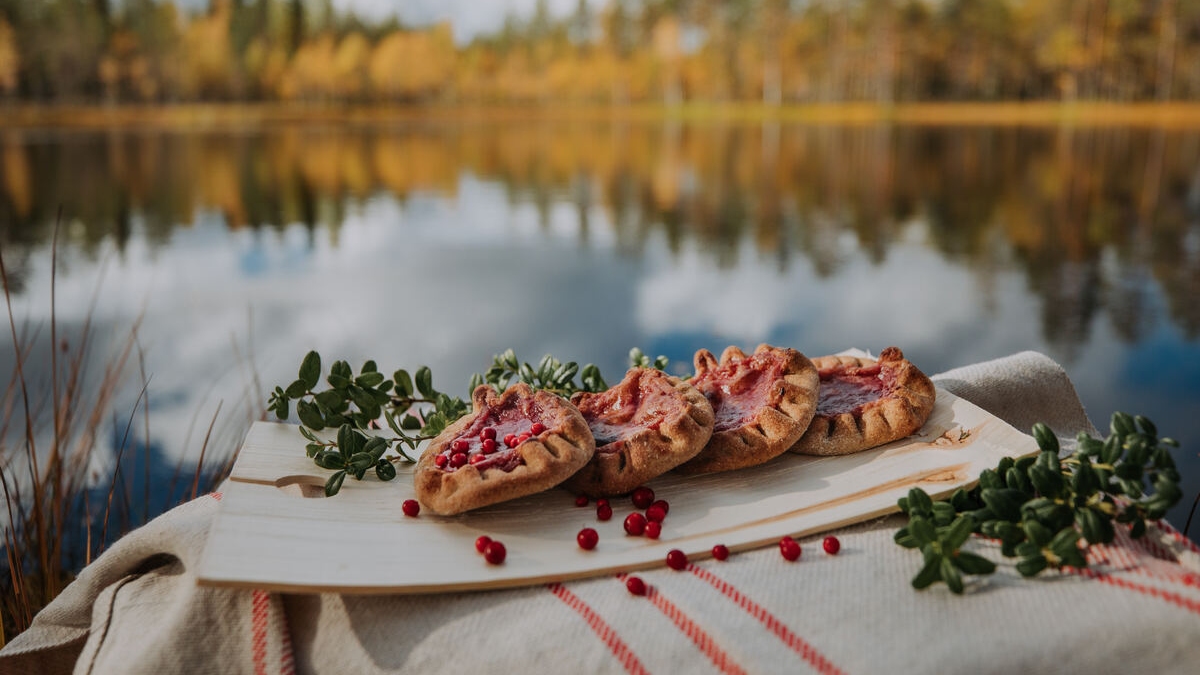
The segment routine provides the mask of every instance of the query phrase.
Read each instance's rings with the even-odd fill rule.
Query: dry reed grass
[[[0,480],[8,521],[0,520],[5,555],[0,560],[0,646],[29,627],[35,615],[64,589],[81,569],[102,553],[111,542],[174,504],[167,503],[157,510],[151,503],[151,427],[147,394],[149,383],[135,321],[114,353],[100,357],[93,353],[94,332],[91,319],[96,303],[95,295],[83,326],[65,336],[57,323],[53,284],[57,271],[57,226],[51,250],[51,310],[47,336],[43,327],[19,326],[14,314],[8,275],[0,246],[0,281],[3,285],[14,355],[13,371],[0,398]],[[165,493],[181,502],[210,490],[229,474],[234,454],[214,459],[206,454],[207,435],[199,458],[189,472],[181,461]],[[96,476],[95,466],[110,428],[112,439],[121,438],[108,476]],[[122,426],[114,411],[117,396],[133,385],[141,389]],[[131,493],[134,482],[125,467],[131,462],[142,469],[142,492],[137,497]],[[142,435],[141,453],[128,458],[124,455],[133,435]],[[35,373],[49,373],[47,382],[34,381]],[[175,490],[175,481],[188,479],[182,492]],[[97,358],[103,358],[103,369],[91,368]],[[220,405],[209,426],[210,433],[220,411]],[[136,381],[131,363],[137,355]],[[30,361],[43,355],[49,363]],[[140,430],[134,420],[142,413]]]

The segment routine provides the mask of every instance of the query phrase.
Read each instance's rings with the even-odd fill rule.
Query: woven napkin
[[[650,587],[645,598],[627,593],[622,575],[508,590],[411,596],[294,595],[196,586],[194,574],[220,493],[185,503],[119,540],[0,652],[0,672],[179,673],[599,672],[662,673],[1047,672],[1066,673],[1193,672],[1200,661],[1200,549],[1165,522],[1152,524],[1146,537],[1135,541],[1121,535],[1112,545],[1092,547],[1088,568],[1022,579],[992,543],[975,538],[967,546],[1000,563],[994,576],[970,581],[965,596],[953,596],[943,585],[916,592],[908,583],[921,565],[920,555],[891,542],[901,520],[895,516],[837,531],[842,550],[835,557],[822,552],[819,538],[804,540],[801,560],[789,564],[773,547],[693,564],[683,571],[664,569],[638,573]],[[1045,355],[1027,352],[935,375],[937,384],[1025,430],[1040,419],[1065,438],[1092,427],[1065,372]]]

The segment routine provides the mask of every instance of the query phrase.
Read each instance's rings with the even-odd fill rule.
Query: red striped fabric
[[[252,612],[251,620],[252,635],[251,654],[255,675],[266,675],[267,629],[267,619],[269,600],[267,592],[255,589],[252,593]]]
[[[831,662],[812,645],[789,629],[783,622],[763,607],[744,595],[729,583],[706,570],[695,565],[689,565],[687,570],[710,585],[744,610],[759,622],[819,673],[830,675],[843,673],[843,671]]]
[[[1066,571],[1099,581],[1108,585],[1133,591],[1146,596],[1160,599],[1175,605],[1196,614],[1200,614],[1200,601],[1189,598],[1179,593],[1135,582],[1107,573],[1088,568],[1063,568]]]
[[[605,644],[627,673],[634,675],[646,675],[648,671],[624,641],[619,636],[590,606],[560,583],[555,582],[546,586],[552,593],[583,618],[589,627]]]
[[[722,649],[713,638],[673,603],[657,591],[653,586],[647,585],[646,598],[668,618],[674,623],[713,664],[721,672],[730,675],[744,675],[745,671]],[[618,574],[617,578],[623,582],[629,576],[625,574]]]
[[[1200,555],[1200,546],[1172,526],[1167,521],[1164,520],[1153,523],[1156,527],[1167,534],[1174,540],[1183,545],[1191,552]]]

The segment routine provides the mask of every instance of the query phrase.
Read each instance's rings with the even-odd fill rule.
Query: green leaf
[[[1136,517],[1132,522],[1130,533],[1131,538],[1136,539],[1140,538],[1146,534],[1146,523],[1144,519],[1140,517]]]
[[[1068,527],[1057,533],[1047,546],[1047,548],[1060,558],[1068,558],[1073,552],[1078,554],[1078,542],[1081,534],[1072,527]]]
[[[1080,496],[1087,496],[1092,494],[1098,490],[1100,486],[1099,479],[1091,465],[1090,460],[1085,456],[1079,458],[1080,462],[1076,468],[1071,480],[1073,490]]]
[[[344,360],[337,360],[331,367],[331,374],[336,375],[341,378],[348,380],[353,377],[353,372],[348,362]]]
[[[276,399],[275,410],[276,415],[279,420],[286,420],[289,416],[289,403],[287,398]]]
[[[940,563],[940,575],[951,591],[956,594],[963,594],[964,586],[960,570],[955,565],[951,559],[947,557],[942,557]]]
[[[916,589],[920,590],[926,588],[941,578],[941,570],[942,556],[935,554],[931,550],[923,551],[925,554],[923,567],[912,580],[912,586]]]
[[[974,522],[972,518],[964,515],[959,515],[949,527],[942,538],[943,551],[956,551],[968,540],[974,528]]]
[[[374,460],[378,460],[388,448],[388,440],[379,436],[373,436],[366,441],[363,447],[362,452],[366,453],[372,456]]]
[[[1122,436],[1128,436],[1136,431],[1133,418],[1127,413],[1118,411],[1113,413],[1110,422],[1110,431],[1114,434]]]
[[[335,389],[342,390],[346,389],[351,384],[351,378],[332,373],[326,378],[329,385]]]
[[[908,503],[910,511],[919,514],[926,514],[932,512],[933,501],[929,495],[923,490],[919,488],[911,488],[908,494]]]
[[[1059,496],[1064,486],[1063,475],[1059,472],[1050,470],[1039,464],[1031,468],[1029,473],[1030,481],[1033,487],[1039,494],[1049,497],[1055,497]]]
[[[434,390],[432,386],[432,374],[430,368],[426,366],[422,366],[415,372],[415,382],[417,390],[425,399],[432,399],[434,395]]]
[[[995,470],[990,469],[986,469],[980,473],[979,486],[981,490],[998,489],[1002,489],[1005,487],[1000,476]]]
[[[337,447],[340,452],[347,457],[351,456],[359,450],[359,435],[350,424],[343,424],[338,428],[337,441]]]
[[[345,467],[346,461],[342,454],[334,450],[328,450],[317,454],[314,458],[314,462],[320,467],[328,470],[341,469]]]
[[[1075,523],[1084,538],[1090,544],[1104,544],[1109,543],[1113,540],[1115,533],[1111,520],[1094,510],[1085,507],[1076,510]]]
[[[382,481],[389,481],[395,478],[397,473],[394,465],[389,461],[385,459],[379,459],[375,466],[375,472],[378,478]]]
[[[1008,470],[1005,474],[1005,481],[1007,486],[1024,494],[1031,494],[1034,489],[1032,484],[1027,474],[1014,467]]]
[[[1021,492],[1013,489],[986,489],[981,492],[981,497],[986,505],[995,513],[998,518],[1015,522],[1021,519],[1021,506],[1024,500]]]
[[[932,504],[932,514],[935,525],[942,526],[947,525],[953,521],[956,515],[954,507],[950,503],[938,501]]]
[[[395,392],[398,397],[403,398],[411,398],[414,389],[412,378],[406,369],[398,369],[393,375],[393,379],[395,383]]]
[[[1039,554],[1025,557],[1016,564],[1017,571],[1024,577],[1031,577],[1036,575],[1042,571],[1047,567],[1048,562],[1044,555]]]
[[[1114,464],[1120,457],[1123,451],[1119,436],[1113,435],[1105,439],[1102,445],[1100,455],[1101,462],[1107,464]]]
[[[303,380],[298,380],[291,382],[285,391],[285,393],[288,399],[297,399],[303,396],[308,392],[309,388]]]
[[[366,360],[360,370],[360,374],[374,373],[378,371],[378,367],[376,361],[372,360]]]
[[[315,431],[319,431],[325,428],[325,422],[318,405],[310,401],[302,400],[297,402],[297,414],[301,423],[305,426]]]
[[[1040,547],[1046,546],[1054,536],[1054,532],[1036,520],[1031,520],[1027,519],[1022,522],[1022,528],[1029,541]]]
[[[1040,555],[1042,551],[1042,547],[1031,541],[1026,541],[1026,542],[1019,544],[1015,547],[1015,552],[1017,556],[1024,558],[1028,558],[1036,555]]]
[[[364,471],[374,465],[377,459],[369,453],[364,451],[361,451],[354,454],[347,463],[348,469],[357,472]]]
[[[919,516],[913,516],[910,518],[909,529],[910,533],[923,545],[931,543],[937,540],[937,535],[935,527],[929,520]]]
[[[346,471],[338,471],[332,474],[325,484],[324,491],[326,497],[331,497],[335,495],[340,491],[346,475]]]
[[[906,526],[898,530],[893,537],[894,541],[899,545],[906,548],[918,548],[922,543],[914,536],[910,532],[909,528]]]
[[[957,555],[952,558],[955,565],[965,573],[977,575],[991,574],[995,571],[996,567],[995,563],[990,560],[979,555],[964,551],[960,551]]]
[[[373,388],[378,386],[385,381],[384,375],[378,372],[367,372],[355,378],[355,384],[364,388]]]
[[[306,455],[310,458],[315,458],[318,453],[322,450],[324,446],[319,443],[314,442],[306,444]]]
[[[1040,422],[1033,425],[1032,430],[1033,435],[1041,451],[1052,452],[1056,454],[1060,451],[1060,446],[1057,438],[1051,429],[1045,424]]]
[[[321,359],[317,352],[314,350],[308,352],[303,359],[298,374],[298,380],[303,383],[305,390],[312,390],[319,382],[322,370]]]

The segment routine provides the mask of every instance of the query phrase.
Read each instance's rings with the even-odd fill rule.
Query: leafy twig
[[[961,549],[973,532],[1000,542],[1002,555],[1018,559],[1015,567],[1025,577],[1035,576],[1046,568],[1087,567],[1086,550],[1089,545],[1112,542],[1116,526],[1127,526],[1133,539],[1146,533],[1146,521],[1160,519],[1181,499],[1180,477],[1168,448],[1179,445],[1170,438],[1159,439],[1152,421],[1120,412],[1113,414],[1108,437],[1102,440],[1080,432],[1077,451],[1060,460],[1058,440],[1046,424],[1035,424],[1032,430],[1040,451],[1036,456],[1001,459],[996,468],[983,471],[975,488],[956,490],[947,502],[934,502],[925,491],[915,487],[898,504],[910,520],[893,537],[900,546],[920,549],[925,563],[912,582],[918,590],[943,580],[954,594],[964,592],[963,575],[986,575],[996,570],[992,561]]]

